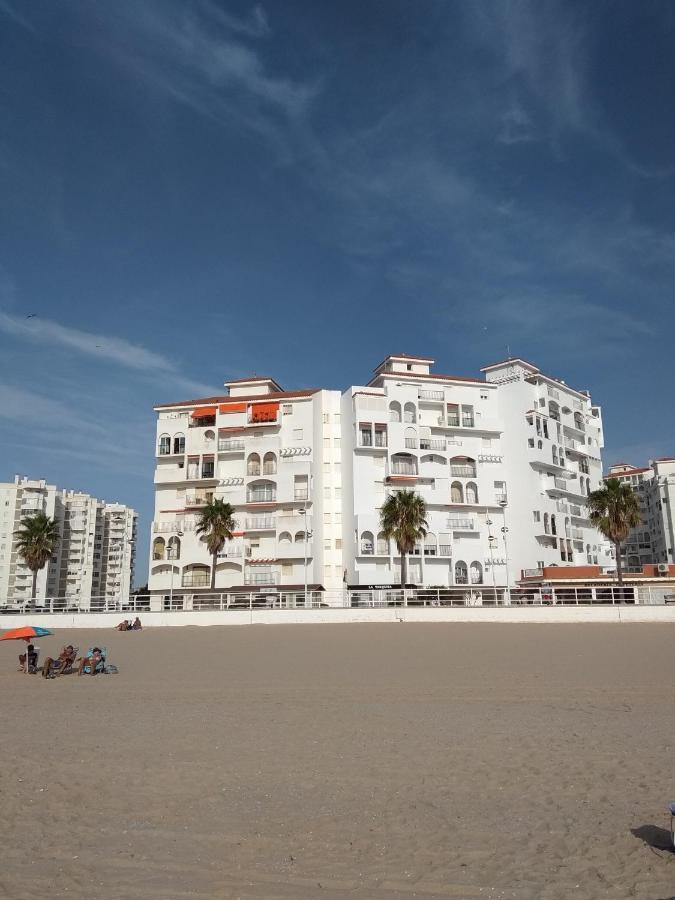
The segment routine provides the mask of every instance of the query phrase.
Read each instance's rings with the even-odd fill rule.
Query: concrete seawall
[[[144,627],[166,627],[263,624],[268,625],[282,624],[381,623],[419,622],[532,624],[573,623],[675,623],[675,607],[671,606],[522,606],[489,608],[397,607],[373,609],[339,608],[272,610],[262,609],[219,611],[144,612],[140,614]],[[113,628],[126,614],[118,612],[108,613],[81,613],[5,615],[0,616],[0,630],[30,625],[38,625],[49,628]]]

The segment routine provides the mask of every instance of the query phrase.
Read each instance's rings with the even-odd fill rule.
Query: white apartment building
[[[128,603],[134,569],[137,514],[133,509],[119,504],[108,504],[85,493],[60,489],[43,481],[16,476],[13,482],[0,483],[0,605],[15,605],[31,598],[32,574],[18,554],[15,533],[24,517],[41,512],[57,521],[60,536],[54,555],[45,568],[38,573],[36,599],[63,598],[82,608],[94,607],[102,601]]]
[[[221,553],[216,572],[217,591],[300,591],[307,584],[331,594],[347,587],[396,585],[401,581],[398,551],[379,531],[379,510],[388,493],[403,488],[414,489],[427,501],[429,533],[408,560],[408,583],[427,586],[513,585],[523,571],[554,565],[613,565],[610,547],[590,524],[584,505],[588,493],[601,485],[602,418],[588,394],[571,388],[522,359],[511,359],[484,368],[484,379],[432,373],[433,359],[403,355],[386,357],[367,384],[339,392],[319,389],[284,392],[272,378],[255,377],[226,383],[226,395],[157,406],[156,497],[149,579],[150,593],[168,595],[179,589],[209,590],[212,563],[204,541],[194,533],[201,505],[216,496],[234,505],[238,532]]]
[[[660,458],[649,461],[649,466],[640,468],[624,463],[612,465],[605,478],[616,478],[631,485],[639,500],[642,523],[632,530],[621,549],[623,565],[627,571],[641,571],[644,565],[673,563],[675,546],[675,523],[673,517],[673,505],[675,501],[675,458]]]

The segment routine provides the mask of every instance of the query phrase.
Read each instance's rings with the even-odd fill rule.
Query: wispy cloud
[[[35,29],[31,22],[24,16],[18,12],[13,4],[8,0],[0,0],[0,14],[3,14],[16,24],[27,30],[34,32]]]

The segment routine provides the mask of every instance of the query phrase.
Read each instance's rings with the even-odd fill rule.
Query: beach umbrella
[[[24,626],[7,631],[4,635],[0,636],[0,641],[9,640],[23,640],[27,643],[36,638],[50,635],[54,632],[44,628],[35,626]],[[28,673],[29,664],[28,653],[26,650],[26,655],[24,673]]]

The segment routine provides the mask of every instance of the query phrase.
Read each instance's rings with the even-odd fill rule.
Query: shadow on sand
[[[670,831],[654,825],[645,825],[630,829],[633,836],[641,840],[648,845],[656,849],[669,851],[673,850]]]

